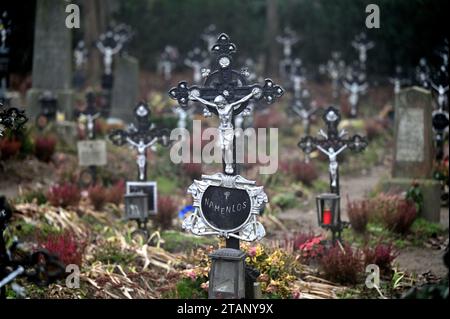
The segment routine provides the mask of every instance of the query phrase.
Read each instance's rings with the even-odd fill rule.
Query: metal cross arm
[[[191,98],[191,93],[195,91],[195,96],[208,102],[213,103],[217,97],[222,96],[228,104],[236,102],[246,97],[253,92],[254,93],[251,97],[240,103],[240,106],[233,110],[233,115],[238,115],[246,108],[250,100],[258,101],[263,100],[270,104],[283,95],[284,91],[281,86],[274,84],[272,80],[266,79],[264,84],[248,84],[246,77],[248,72],[232,70],[232,55],[236,50],[236,46],[232,43],[226,34],[221,34],[218,39],[216,44],[212,47],[211,51],[216,54],[216,59],[214,65],[217,69],[212,72],[203,72],[206,78],[203,86],[195,86],[189,87],[188,83],[184,81],[179,83],[177,87],[173,88],[169,91],[169,96],[173,99],[177,100],[180,106],[186,108]],[[210,104],[205,106],[213,113],[218,114],[217,108]]]
[[[339,131],[338,126],[341,118],[340,113],[335,107],[329,107],[322,117],[327,126],[327,132],[320,131],[321,138],[317,138],[310,136],[306,136],[302,138],[298,145],[305,153],[309,154],[319,147],[325,150],[329,150],[331,148],[336,151],[340,149],[344,146],[348,147],[351,150],[357,152],[363,151],[368,145],[366,139],[357,134],[349,138],[343,138],[348,134],[343,130]]]

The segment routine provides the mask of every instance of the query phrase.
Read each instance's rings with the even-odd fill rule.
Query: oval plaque
[[[249,242],[262,239],[265,235],[265,231],[263,226],[257,219],[257,217],[268,200],[267,196],[261,186],[256,186],[254,181],[248,180],[239,175],[232,176],[221,173],[217,173],[213,175],[202,175],[202,180],[196,180],[189,186],[188,191],[193,197],[193,204],[194,210],[192,214],[187,215],[183,221],[182,228],[198,236],[209,235],[217,235],[221,237],[228,238],[232,237]]]
[[[238,229],[247,221],[250,216],[251,210],[251,200],[249,195],[246,190],[219,186],[209,186],[205,191],[202,197],[201,204],[201,210],[205,220],[208,223],[214,228],[219,230],[230,231]]]

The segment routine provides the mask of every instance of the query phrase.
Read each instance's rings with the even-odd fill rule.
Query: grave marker
[[[411,186],[414,180],[418,184],[422,192],[424,199],[424,209],[421,214],[426,219],[433,222],[439,222],[440,218],[440,198],[441,194],[440,183],[432,178],[434,154],[432,124],[432,98],[429,91],[419,87],[412,87],[400,91],[395,108],[394,147],[394,160],[392,170],[392,179],[381,182],[381,187],[383,191],[407,191]]]
[[[115,59],[114,74],[114,79],[111,100],[111,108],[108,117],[120,119],[125,122],[131,122],[133,118],[132,114],[127,106],[137,104],[139,97],[139,63],[137,59],[128,55],[119,56]]]
[[[93,92],[88,92],[86,95],[86,107],[80,114],[80,119],[84,120],[85,130],[88,140],[80,141],[77,143],[79,166],[88,167],[80,172],[80,181],[82,187],[89,187],[96,183],[97,177],[97,166],[105,166],[107,162],[106,142],[103,140],[95,140],[96,136],[96,121],[100,116],[100,112],[97,108],[96,103],[96,98]]]
[[[264,85],[258,84],[249,84],[246,77],[250,74],[247,70],[238,71],[232,70],[232,54],[236,52],[236,47],[226,34],[221,34],[210,50],[217,55],[213,64],[216,69],[212,71],[208,70],[203,73],[206,78],[203,86],[195,86],[189,87],[186,82],[180,82],[176,88],[172,88],[169,92],[170,97],[177,100],[180,106],[186,108],[190,100],[198,102],[204,106],[203,112],[205,116],[218,115],[220,124],[218,129],[222,151],[224,173],[217,173],[213,175],[202,175],[202,180],[197,180],[187,189],[193,198],[194,212],[183,220],[183,228],[197,235],[215,235],[226,238],[226,250],[218,250],[211,255],[212,263],[210,278],[209,298],[219,298],[223,296],[230,298],[242,298],[244,294],[244,265],[242,253],[239,249],[239,240],[250,241],[259,240],[266,235],[264,228],[257,218],[268,199],[262,187],[255,186],[255,182],[246,179],[238,174],[238,168],[236,164],[235,135],[234,128],[236,117],[242,114],[251,112],[248,107],[251,101],[265,100],[269,104],[283,94],[283,89],[273,83],[270,79],[266,79]],[[214,271],[221,268],[224,262],[228,265],[235,264],[238,275],[231,269],[226,273]],[[234,280],[235,284],[227,285],[227,295],[221,293],[225,287],[222,280],[224,276]],[[247,291],[247,296],[251,296],[253,291]]]
[[[32,88],[27,92],[27,100],[30,117],[36,117],[40,112],[39,99],[44,91],[51,91],[58,101],[58,110],[64,114],[65,119],[71,120],[73,113],[74,96],[72,88],[72,29],[65,27],[65,21],[66,17],[65,12],[66,1],[60,0],[37,0],[36,13],[35,31],[33,55]]]
[[[137,126],[131,125],[128,130],[115,130],[110,133],[109,138],[117,146],[128,145],[136,149],[137,153],[138,181],[127,181],[127,187],[125,196],[126,202],[126,210],[125,212],[129,219],[137,220],[138,225],[138,229],[132,234],[137,235],[142,235],[145,241],[150,237],[147,228],[148,216],[157,214],[157,186],[156,182],[147,182],[147,150],[152,147],[157,143],[168,146],[169,140],[169,131],[165,129],[154,128],[150,118],[150,109],[146,103],[141,102],[136,107],[134,111]],[[138,219],[130,217],[136,214],[132,209],[140,209],[140,214],[142,218]],[[139,202],[140,200],[144,201],[145,205],[132,204],[132,202]]]
[[[330,192],[333,194],[340,195],[339,168],[338,155],[347,149],[356,152],[362,152],[367,146],[367,142],[364,138],[357,134],[350,137],[346,138],[347,132],[344,130],[339,131],[338,127],[341,119],[340,111],[331,105],[325,111],[322,118],[327,127],[326,132],[321,129],[319,132],[322,138],[317,138],[310,136],[306,136],[301,139],[298,145],[307,155],[317,149],[328,157],[329,161],[329,178]],[[340,240],[341,233],[346,224],[340,220],[340,205],[337,209],[338,214],[337,220],[337,224],[331,228],[333,235],[333,242],[335,239],[335,233],[337,233],[337,239]]]
[[[91,141],[85,140],[87,141],[78,141],[77,145],[78,153],[79,166],[83,166],[87,167],[92,166],[105,166],[107,163],[107,157],[106,144],[104,140],[89,140]]]
[[[392,177],[418,178],[431,178],[432,174],[433,152],[432,115],[432,107],[431,94],[427,91],[418,87],[413,87],[401,91],[395,107],[395,114],[394,163],[392,173]]]

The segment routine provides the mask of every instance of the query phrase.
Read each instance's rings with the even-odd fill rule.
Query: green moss
[[[38,189],[36,190],[31,190],[23,194],[16,199],[17,203],[31,203],[35,200],[38,205],[46,204],[47,200],[46,196],[43,190]]]
[[[60,229],[45,223],[39,225],[39,227],[35,225],[21,221],[14,225],[14,235],[23,241],[30,239],[35,240],[35,237],[41,238],[45,238],[50,235],[54,235],[62,233]]]
[[[178,282],[176,286],[177,292],[177,297],[181,299],[206,299],[208,296],[207,292],[203,289],[202,290],[201,285],[203,282],[199,277],[195,280],[187,279],[188,278],[183,278]]]
[[[96,251],[95,258],[96,260],[106,264],[119,264],[124,266],[128,266],[130,264],[136,259],[136,255],[129,251],[119,249],[121,248],[116,247],[110,243],[108,243]]]
[[[433,223],[426,220],[422,218],[417,218],[411,227],[411,231],[414,235],[416,237],[423,238],[427,238],[434,237],[440,235],[442,235],[445,231],[443,226],[437,223]]]
[[[329,191],[329,181],[327,180],[318,179],[313,182],[312,187],[314,193],[321,193]]]
[[[158,192],[161,194],[169,195],[173,194],[176,190],[178,186],[175,179],[170,179],[164,176],[161,176],[157,178],[158,188]]]
[[[279,207],[283,210],[294,208],[298,205],[298,201],[296,196],[292,193],[283,192],[276,195],[272,198],[271,203]]]
[[[189,251],[194,249],[200,246],[207,245],[216,245],[218,241],[215,237],[208,237],[192,236],[184,234],[180,232],[174,231],[165,231],[160,235],[164,241],[163,248],[168,251],[171,252]]]

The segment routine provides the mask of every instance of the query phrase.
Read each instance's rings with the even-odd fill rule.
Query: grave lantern
[[[45,128],[48,125],[49,121],[55,120],[58,106],[58,102],[56,97],[49,91],[45,91],[41,97],[40,96],[39,100],[41,107],[41,112],[38,116],[36,121],[37,126],[41,129]]]
[[[146,222],[149,216],[148,211],[148,195],[144,193],[138,192],[140,193],[131,193],[125,194],[125,218],[128,220],[135,220],[139,222]]]
[[[341,226],[340,213],[340,196],[336,194],[332,193],[325,193],[317,196],[316,199],[317,214],[319,226],[326,229],[330,229],[333,233],[333,243],[335,239],[335,232],[340,230]]]
[[[246,254],[240,250],[229,248],[224,248],[215,251],[209,255],[212,261],[209,286],[209,299],[241,299],[245,297],[245,260]]]

